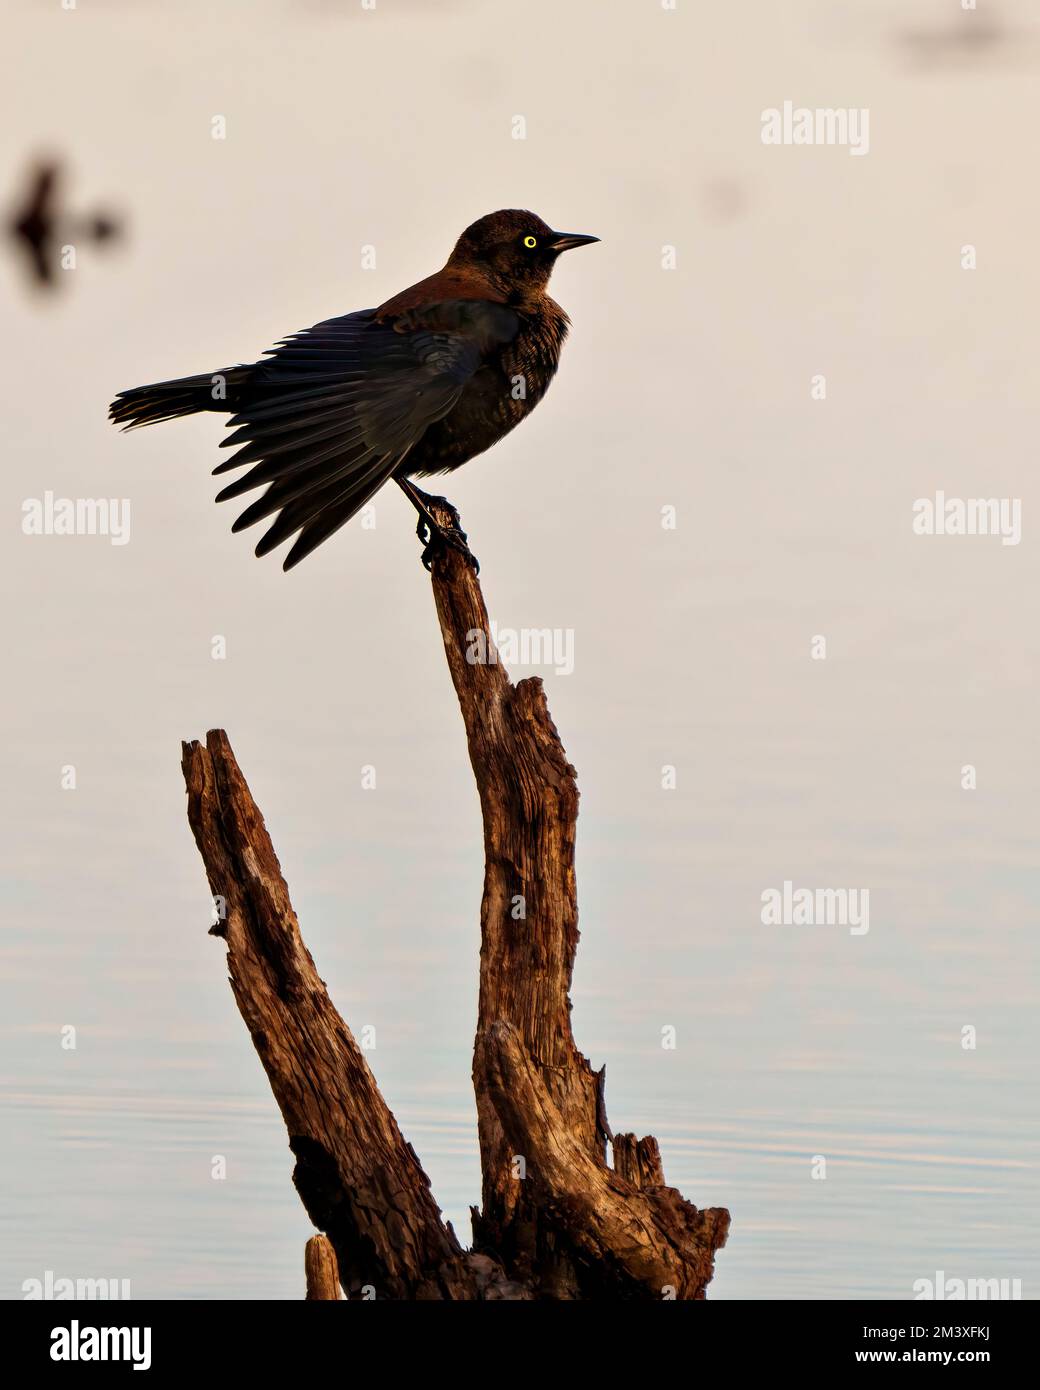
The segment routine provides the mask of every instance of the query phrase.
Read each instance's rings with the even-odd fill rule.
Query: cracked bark
[[[212,931],[225,939],[231,987],[284,1119],[296,1162],[293,1180],[313,1224],[328,1235],[347,1296],[399,1299],[701,1299],[712,1276],[715,1251],[725,1243],[730,1216],[723,1208],[700,1211],[665,1184],[657,1140],[609,1133],[601,1072],[594,1072],[571,1035],[569,992],[578,940],[574,853],[578,787],[549,712],[540,679],[512,683],[496,656],[479,582],[464,560],[451,549],[433,561],[432,586],[449,670],[458,696],[483,814],[485,861],[478,1017],[473,1064],[482,1170],[482,1207],[473,1209],[473,1249],[465,1251],[441,1215],[418,1159],[402,1135],[351,1032],[334,1007],[304,944],[270,838],[223,730],[182,747],[189,819],[214,896],[224,900],[225,916]],[[448,510],[427,499],[436,518],[450,525]],[[606,1147],[612,1138],[614,1167],[606,1165]]]

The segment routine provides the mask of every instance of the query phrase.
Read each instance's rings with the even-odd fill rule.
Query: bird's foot
[[[424,546],[421,558],[424,566],[428,571],[432,569],[433,561],[448,550],[455,550],[477,574],[479,571],[479,563],[468,547],[466,534],[461,528],[457,511],[450,504],[444,503],[452,514],[454,524],[449,528],[440,526],[432,527],[425,517],[420,517],[416,530],[416,534]],[[439,503],[444,499],[430,499]]]
[[[416,488],[416,492],[426,509],[435,508],[448,513],[451,527],[465,539],[465,534],[462,529],[460,516],[456,507],[446,497],[427,494]]]

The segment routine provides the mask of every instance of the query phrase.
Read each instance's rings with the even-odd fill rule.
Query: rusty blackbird
[[[556,259],[563,251],[597,241],[597,237],[556,232],[530,211],[504,210],[482,217],[462,234],[443,268],[377,307],[330,319],[280,341],[259,362],[121,391],[110,407],[110,419],[128,429],[203,411],[227,412],[233,432],[221,446],[241,445],[214,473],[253,465],[218,494],[219,502],[268,485],[234,522],[234,532],[275,516],[255,549],[259,557],[296,535],[282,567],[289,570],[342,526],[391,478],[401,487],[417,510],[426,565],[447,544],[474,562],[459,526],[440,527],[412,477],[449,472],[489,448],[519,423],[542,398],[555,372],[570,320],[545,291]]]

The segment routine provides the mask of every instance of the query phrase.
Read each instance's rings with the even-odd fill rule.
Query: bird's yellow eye
[[[536,236],[530,235],[524,237],[523,242],[524,246],[529,249],[535,248],[537,244]]]

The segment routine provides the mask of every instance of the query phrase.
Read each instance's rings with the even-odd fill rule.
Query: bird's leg
[[[398,477],[396,480],[417,511],[420,519],[416,532],[425,543],[434,535],[445,530],[434,518],[430,509],[431,505],[436,505],[448,512],[451,519],[451,530],[464,542],[467,538],[461,527],[461,520],[457,510],[445,497],[436,497],[426,494],[407,479]]]
[[[479,573],[479,563],[468,547],[466,533],[462,530],[460,517],[454,506],[444,498],[428,496],[406,478],[398,477],[395,480],[412,503],[419,515],[416,533],[424,545],[422,561],[428,571],[436,555],[449,548],[457,551],[475,571]],[[443,527],[432,514],[431,505],[436,505],[449,512],[451,519],[450,527]]]

